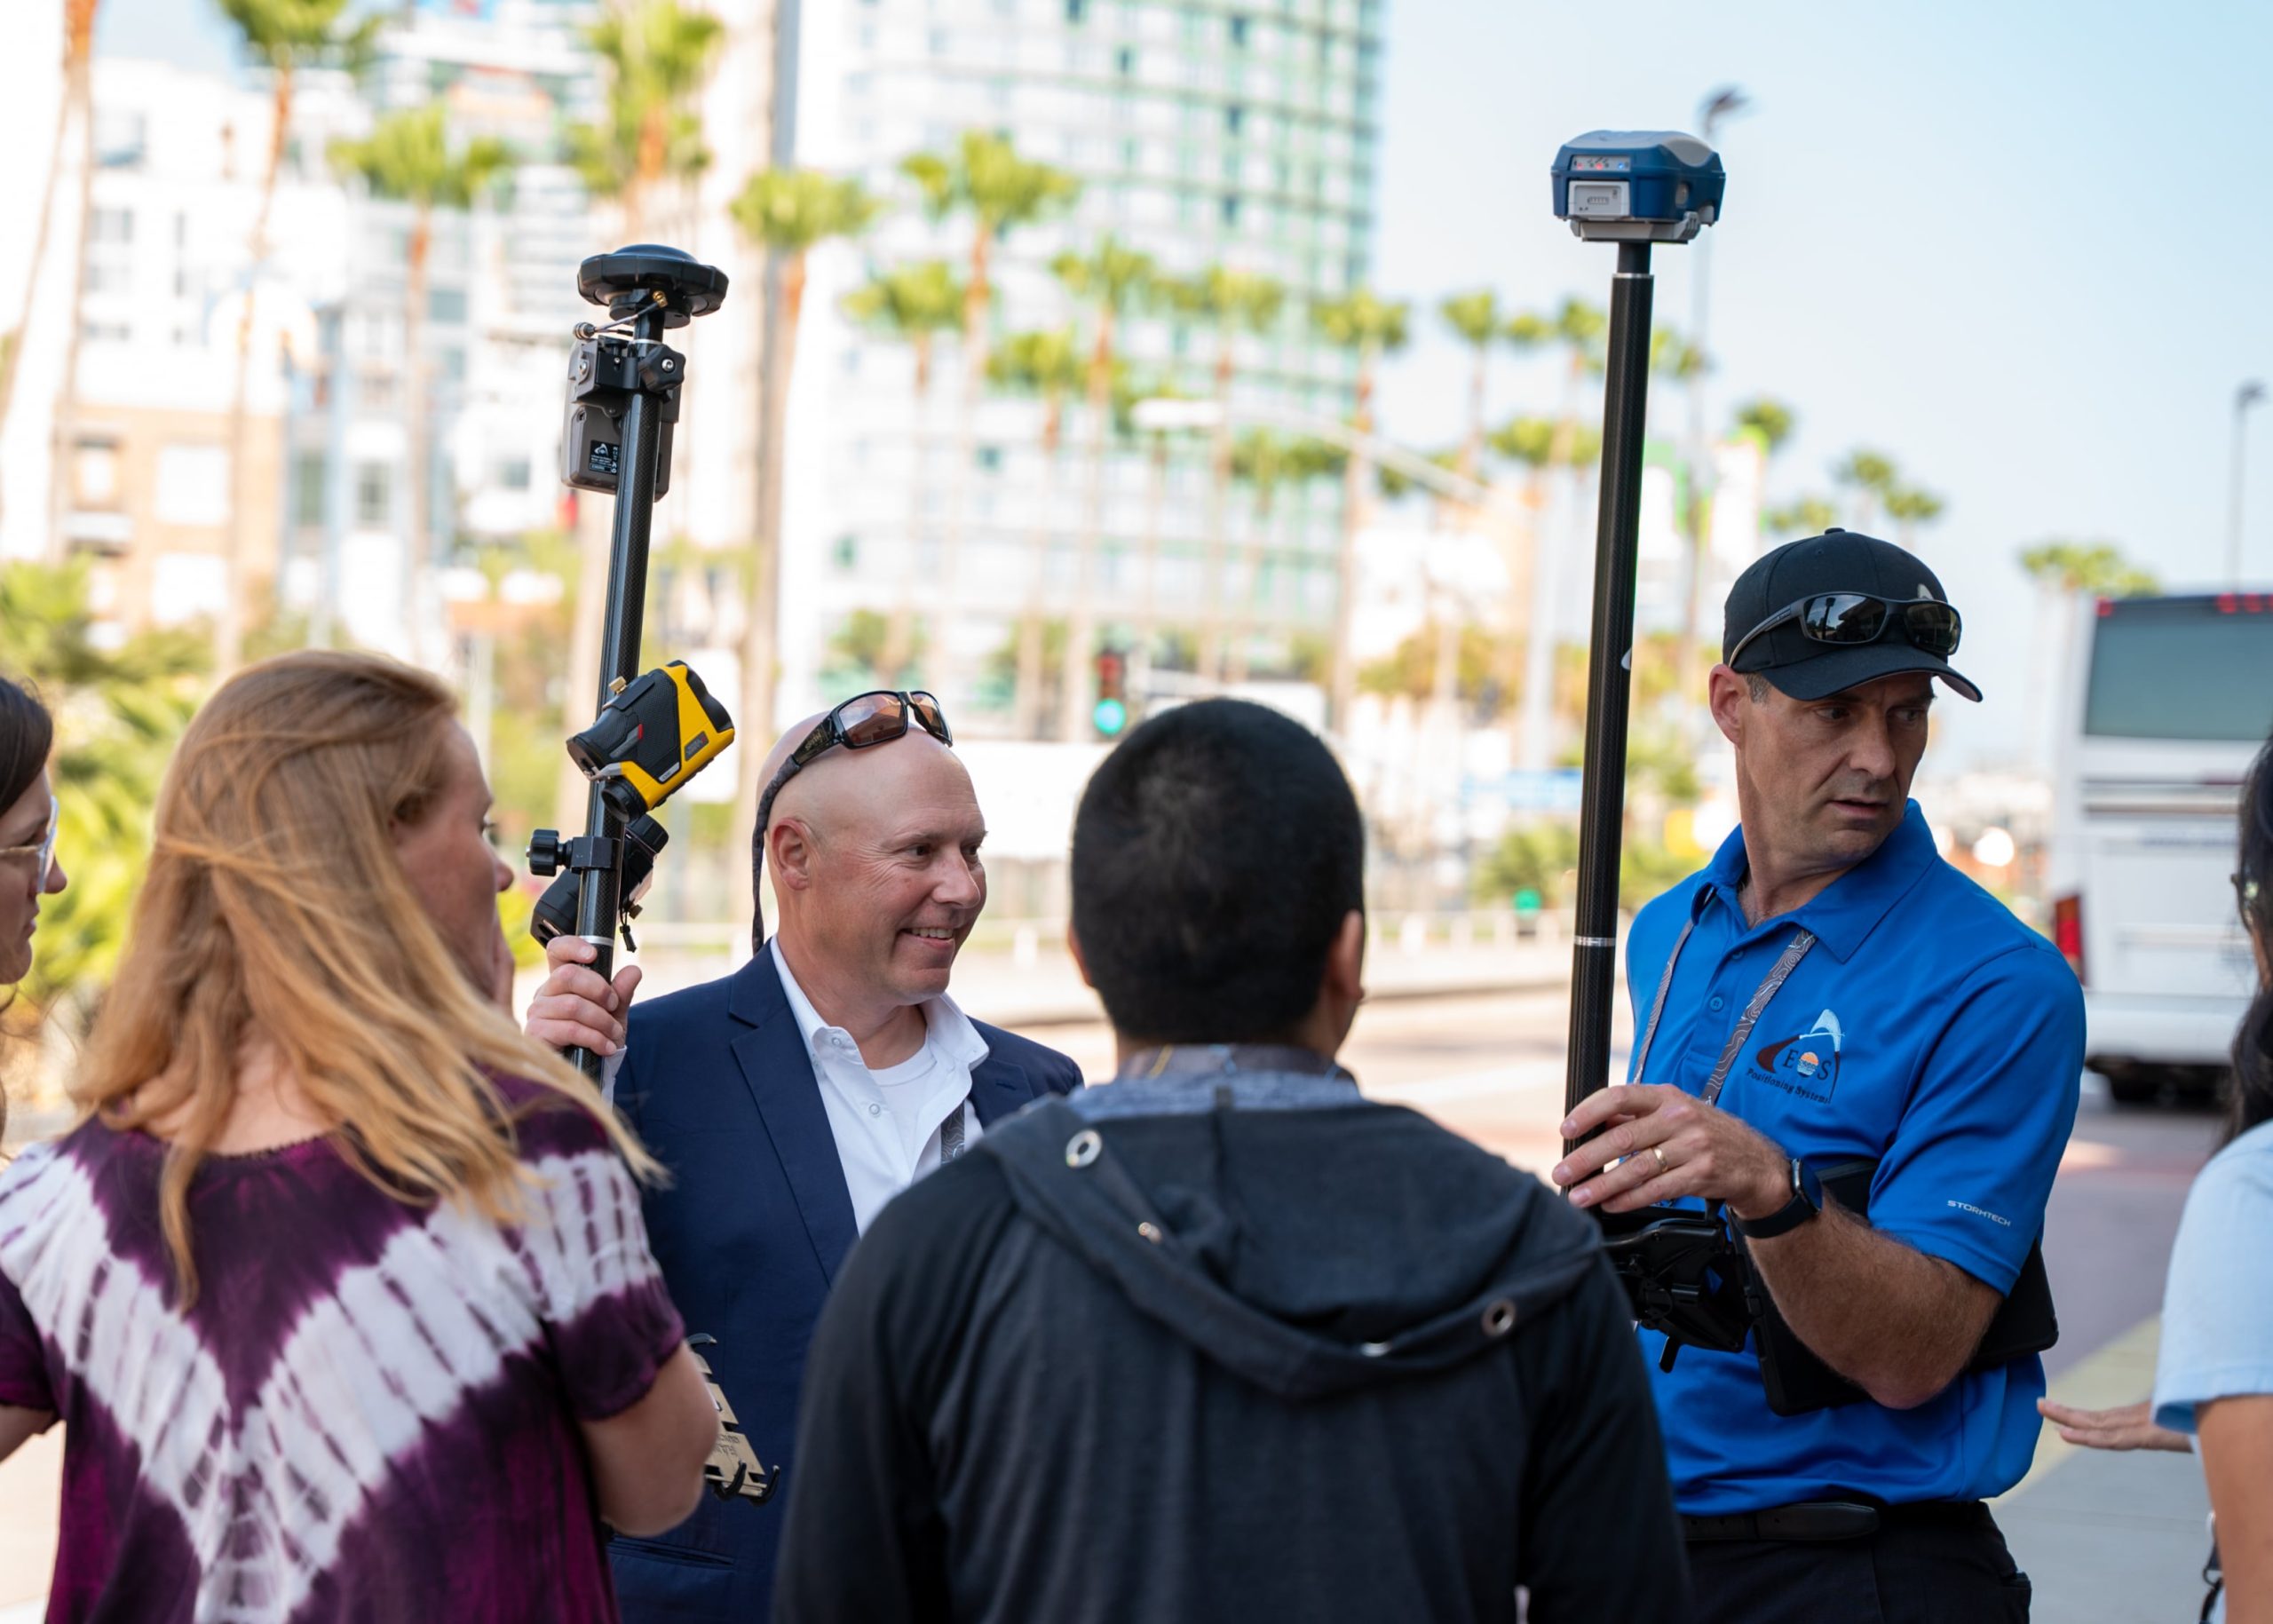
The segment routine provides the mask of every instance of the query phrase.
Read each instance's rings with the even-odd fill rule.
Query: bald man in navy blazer
[[[777,1496],[767,1503],[707,1498],[689,1521],[659,1539],[615,1538],[609,1551],[626,1624],[749,1624],[769,1617],[783,1496],[796,1492],[796,1410],[806,1351],[828,1288],[861,1231],[888,1200],[1035,1098],[1078,1089],[1081,1072],[1068,1057],[965,1016],[946,991],[954,956],[985,905],[984,824],[971,786],[930,695],[863,694],[790,731],[765,763],[756,870],[772,867],[779,932],[733,975],[632,1007],[636,966],[608,985],[589,968],[590,945],[563,937],[548,947],[554,970],[529,1007],[527,1031],[553,1046],[589,1045],[612,1056],[611,1093],[619,1109],[671,1177],[645,1199],[650,1242],[689,1332],[717,1338],[703,1352],[758,1458],[777,1475]]]

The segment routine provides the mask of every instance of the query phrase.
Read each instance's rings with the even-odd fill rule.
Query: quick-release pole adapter
[[[1566,1111],[1607,1084],[1616,973],[1616,931],[1638,550],[1638,525],[1651,344],[1653,242],[1685,243],[1719,218],[1726,178],[1720,159],[1701,139],[1682,133],[1594,131],[1564,145],[1552,168],[1555,211],[1582,241],[1616,242],[1618,257],[1610,311],[1581,799],[1577,903],[1566,1080]]]
[[[611,978],[617,931],[629,934],[627,867],[648,870],[663,843],[662,827],[646,815],[733,740],[732,719],[689,669],[678,662],[640,676],[638,665],[653,503],[669,487],[669,456],[685,371],[685,355],[663,342],[664,334],[719,307],[728,289],[726,274],[668,246],[640,245],[588,258],[580,266],[577,288],[586,301],[606,307],[608,321],[578,324],[568,363],[562,475],[566,485],[614,495],[596,720],[569,741],[569,753],[591,781],[584,834],[565,841],[555,830],[536,830],[528,851],[533,871],[558,876],[538,907],[532,930],[542,941],[561,933],[573,888],[573,932],[595,947],[594,971]],[[604,1058],[575,1048],[566,1057],[597,1082]]]

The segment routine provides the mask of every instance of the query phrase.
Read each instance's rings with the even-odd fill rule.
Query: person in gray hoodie
[[[1346,1620],[1681,1621],[1691,1597],[1656,1417],[1625,1303],[1589,1222],[1538,1181],[1412,1111],[1369,1104],[1334,1059],[1361,1001],[1363,823],[1347,780],[1316,735],[1263,707],[1215,700],[1173,709],[1135,730],[1097,771],[1074,828],[1073,948],[1116,1029],[1120,1069],[1111,1085],[1034,1105],[884,1209],[852,1252],[815,1333],[788,1501],[775,1613],[784,1624],[957,1619],[975,1624],[1251,1624]]]

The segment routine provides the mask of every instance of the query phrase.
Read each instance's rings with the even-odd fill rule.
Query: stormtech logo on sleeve
[[[1753,1059],[1756,1079],[1816,1103],[1828,1103],[1836,1086],[1844,1035],[1836,1013],[1826,1008],[1809,1031],[1769,1043],[1757,1050]]]

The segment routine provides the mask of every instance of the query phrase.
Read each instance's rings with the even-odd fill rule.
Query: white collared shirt
[[[919,1005],[928,1024],[924,1043],[910,1060],[879,1072],[869,1069],[850,1034],[824,1021],[798,985],[776,942],[767,946],[808,1050],[840,1160],[857,1225],[863,1232],[887,1200],[941,1164],[941,1124],[960,1113],[964,1145],[975,1142],[982,1130],[970,1100],[972,1068],[987,1058],[989,1046],[952,998],[943,994]]]

